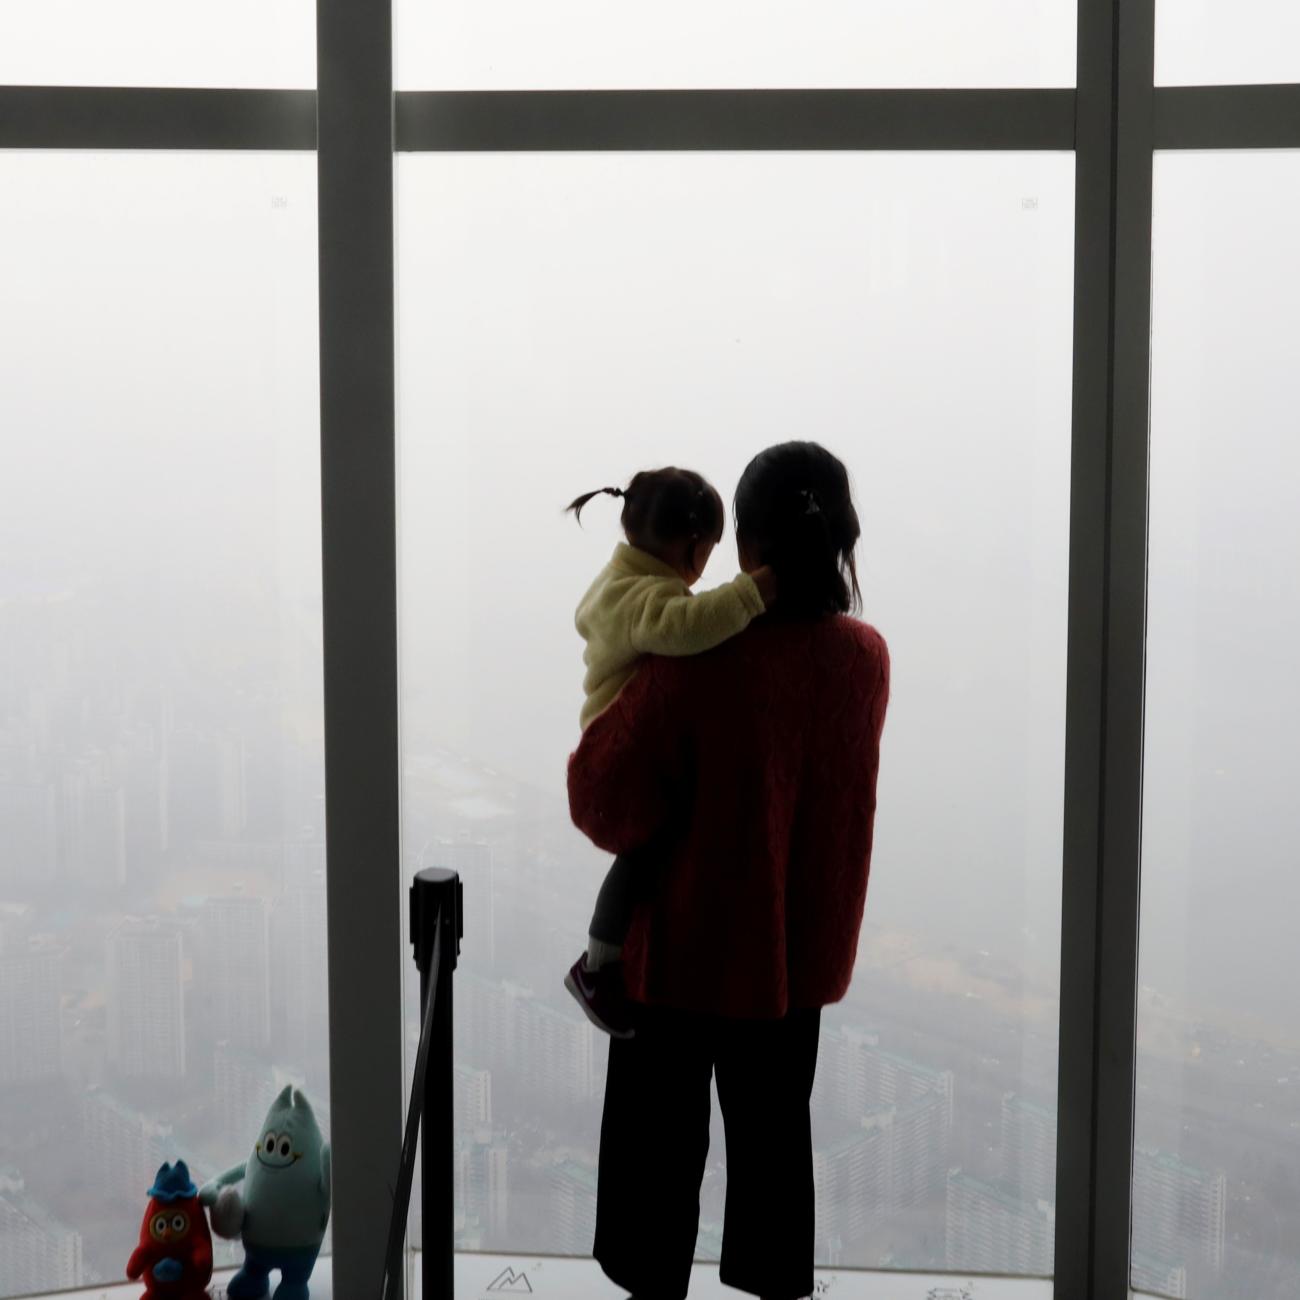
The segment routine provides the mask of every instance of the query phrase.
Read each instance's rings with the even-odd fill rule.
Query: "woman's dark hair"
[[[704,541],[714,545],[721,539],[725,524],[725,508],[718,491],[696,472],[673,467],[637,473],[625,489],[606,487],[577,497],[567,508],[580,522],[583,509],[597,496],[604,494],[623,499],[621,523],[629,544],[653,554],[684,544],[688,546],[688,558],[694,566],[697,546]]]
[[[766,449],[752,460],[740,480],[735,497],[736,528],[740,545],[761,563],[771,567],[777,579],[778,600],[774,611],[779,617],[805,619],[858,610],[861,600],[854,552],[861,530],[845,465],[816,442],[789,442]]]

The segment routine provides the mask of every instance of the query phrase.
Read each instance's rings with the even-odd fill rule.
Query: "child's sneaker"
[[[609,962],[593,972],[588,969],[586,952],[573,965],[564,980],[564,985],[577,1002],[587,1017],[596,1027],[614,1038],[627,1039],[634,1036],[631,1020],[631,1007],[624,987],[622,962]]]

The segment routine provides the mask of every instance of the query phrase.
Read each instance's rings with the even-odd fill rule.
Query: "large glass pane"
[[[1075,3],[1070,0],[825,0],[812,8],[777,0],[666,0],[654,5],[607,4],[597,0],[396,0],[396,78],[402,89],[486,89],[1067,86],[1075,83]]]
[[[1156,0],[1156,38],[1155,71],[1157,84],[1223,84],[1289,82],[1300,81],[1300,8],[1290,0]]]
[[[867,615],[889,638],[895,663],[864,944],[851,997],[827,1014],[815,1106],[820,1261],[837,1266],[1050,1273],[1052,1260],[1070,398],[1072,162],[1067,155],[403,156],[399,161],[399,319],[405,856],[408,870],[443,862],[463,872],[468,916],[457,1000],[461,1247],[586,1254],[592,1245],[595,1163],[606,1050],[560,986],[581,946],[605,860],[568,824],[564,759],[577,740],[582,668],[573,606],[615,542],[614,514],[594,502],[581,531],[560,510],[576,494],[660,462],[698,467],[728,496],[750,454],[775,441],[813,435],[841,452],[854,472],[866,531],[861,553]],[[717,1258],[726,1172],[719,1131],[704,1187],[700,1256]],[[730,577],[736,556],[728,540],[704,582]]]
[[[1155,195],[1150,554],[1134,1264],[1137,1285],[1196,1300],[1289,1300],[1300,1291],[1300,1245],[1294,1230],[1300,1208],[1300,962],[1289,919],[1299,897],[1294,848],[1300,834],[1300,689],[1293,665],[1300,648],[1300,458],[1295,443],[1300,341],[1300,259],[1292,217],[1300,197],[1300,154],[1159,155]]]
[[[89,0],[0,0],[0,85],[247,87],[307,88],[315,85],[315,0],[116,0],[109,4]]]
[[[242,1160],[276,1088],[303,1083],[327,1118],[318,435],[315,159],[311,156],[25,153],[0,153],[0,356],[0,996],[0,1296],[122,1278],[158,1164],[184,1157],[200,1179]]]

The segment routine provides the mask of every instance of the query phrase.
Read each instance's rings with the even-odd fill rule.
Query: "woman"
[[[728,1181],[721,1274],[724,1283],[767,1300],[798,1300],[813,1290],[814,1200],[809,1112],[822,1007],[844,997],[852,973],[868,877],[880,737],[888,695],[889,663],[885,642],[875,630],[846,616],[859,597],[853,553],[860,531],[844,465],[815,443],[787,443],[759,454],[740,480],[735,503],[742,568],[772,567],[779,598],[775,611],[707,656],[648,660],[610,707],[589,726],[569,764],[569,794],[573,821],[600,847],[615,854],[632,850],[666,829],[671,848],[654,892],[640,908],[624,950],[626,985],[636,1007],[635,1038],[612,1041],[602,1132],[595,1255],[609,1277],[639,1300],[679,1300],[687,1295],[709,1132],[710,1080],[715,1074],[726,1134]]]

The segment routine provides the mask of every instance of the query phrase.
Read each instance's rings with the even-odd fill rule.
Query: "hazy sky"
[[[6,303],[0,314],[0,598],[31,586],[44,589],[81,575],[89,564],[136,576],[146,591],[162,583],[278,581],[284,593],[319,581],[319,423],[315,158],[308,154],[1,152],[0,277]]]
[[[1233,1008],[1279,1022],[1300,1039],[1294,996],[1300,970],[1290,919],[1300,904],[1300,685],[1294,665],[1300,642],[1300,462],[1296,450],[1300,396],[1295,360],[1300,353],[1300,257],[1292,224],[1300,189],[1300,155],[1293,153],[1175,154],[1157,159],[1155,196],[1150,582],[1147,690],[1143,940],[1144,977],[1164,987],[1181,972],[1198,1006]]]
[[[1072,169],[1068,155],[870,156],[402,157],[399,167],[399,330],[405,733],[457,745],[558,796],[565,756],[575,737],[581,663],[571,608],[616,538],[614,511],[595,508],[584,532],[558,513],[572,494],[667,460],[696,465],[728,493],[751,452],[784,436],[819,436],[850,463],[862,509],[865,610],[895,648],[895,697],[886,739],[872,917],[953,935],[1034,966],[1056,961],[1068,454]],[[183,580],[269,580],[311,602],[317,577],[314,166],[308,157],[21,154],[2,156],[6,192],[25,197],[3,211],[5,285],[22,310],[0,314],[7,377],[0,403],[0,596],[57,586],[86,569],[146,574],[146,592]],[[1288,940],[1299,707],[1290,664],[1297,641],[1295,466],[1288,453],[1298,327],[1290,287],[1300,272],[1286,223],[1300,179],[1293,154],[1161,158],[1156,191],[1151,622],[1144,977],[1166,990],[1285,1016],[1296,972]],[[1249,933],[1233,960],[1207,964],[1204,954]],[[735,558],[724,546],[705,581],[728,578]]]
[[[399,337],[405,725],[411,745],[432,733],[542,787],[557,787],[577,733],[582,647],[571,625],[576,601],[617,540],[616,511],[594,502],[581,532],[560,510],[576,492],[627,479],[642,466],[680,462],[710,475],[727,497],[751,454],[787,437],[818,437],[844,457],[854,474],[865,533],[861,553],[866,612],[894,649],[893,699],[885,743],[872,915],[1052,971],[1057,960],[1068,492],[1073,169],[1068,155],[848,156],[402,157],[399,170]],[[730,578],[736,566],[730,538],[704,577],[708,585]]]
[[[397,86],[404,88],[490,88],[817,86],[1068,86],[1075,81],[1075,5],[1068,0],[895,0],[665,0],[658,4],[576,0],[395,0]],[[108,7],[96,0],[0,0],[0,84],[210,85],[306,87],[316,83],[312,0],[194,0],[127,0]],[[1300,79],[1300,9],[1288,0],[1158,0],[1157,80],[1164,82],[1268,82]]]
[[[1068,561],[1074,164],[1071,154],[402,155],[397,162],[398,412],[403,746],[417,776],[443,746],[540,791],[528,808],[562,820],[564,761],[576,738],[582,667],[572,608],[618,538],[614,503],[595,502],[581,531],[560,510],[573,495],[670,461],[703,471],[727,497],[752,453],[791,436],[820,439],[849,463],[861,515],[864,613],[887,637],[895,660],[867,920],[993,959],[1050,987],[1058,966]],[[233,698],[300,758],[319,742],[319,424],[315,159],[309,154],[0,152],[0,610],[7,639],[0,646],[0,791],[29,834],[0,832],[3,866],[50,841],[24,797],[71,800],[111,725],[152,660],[219,711]],[[1155,184],[1151,525],[1141,977],[1187,1015],[1300,1042],[1294,914],[1300,909],[1300,576],[1299,354],[1300,152],[1158,157]],[[1075,10],[1066,0],[672,0],[637,10],[599,0],[396,0],[398,85],[418,87],[1071,85]],[[312,0],[123,0],[0,0],[0,83],[312,86],[315,78]],[[1158,4],[1157,80],[1241,82],[1300,79],[1300,7],[1287,0],[1165,0]],[[25,600],[71,593],[83,640],[70,680],[59,661],[23,678],[46,644],[19,645],[9,629],[41,626]],[[69,969],[93,971],[109,917],[92,901],[89,930],[65,928]],[[246,795],[317,813],[317,768]],[[1176,1069],[1147,1108],[1162,1123],[1201,1122]],[[1006,1025],[1011,1086],[1030,1087],[1028,1020]],[[499,849],[499,887],[530,898],[543,882]],[[82,1081],[81,1026],[63,1047],[65,1075]],[[713,586],[736,569],[729,536],[704,579]],[[562,849],[594,869],[604,861],[573,831]],[[244,867],[220,867],[201,888],[233,888]],[[1286,1099],[1260,1123],[1285,1139]],[[246,771],[274,775],[275,746]]]

